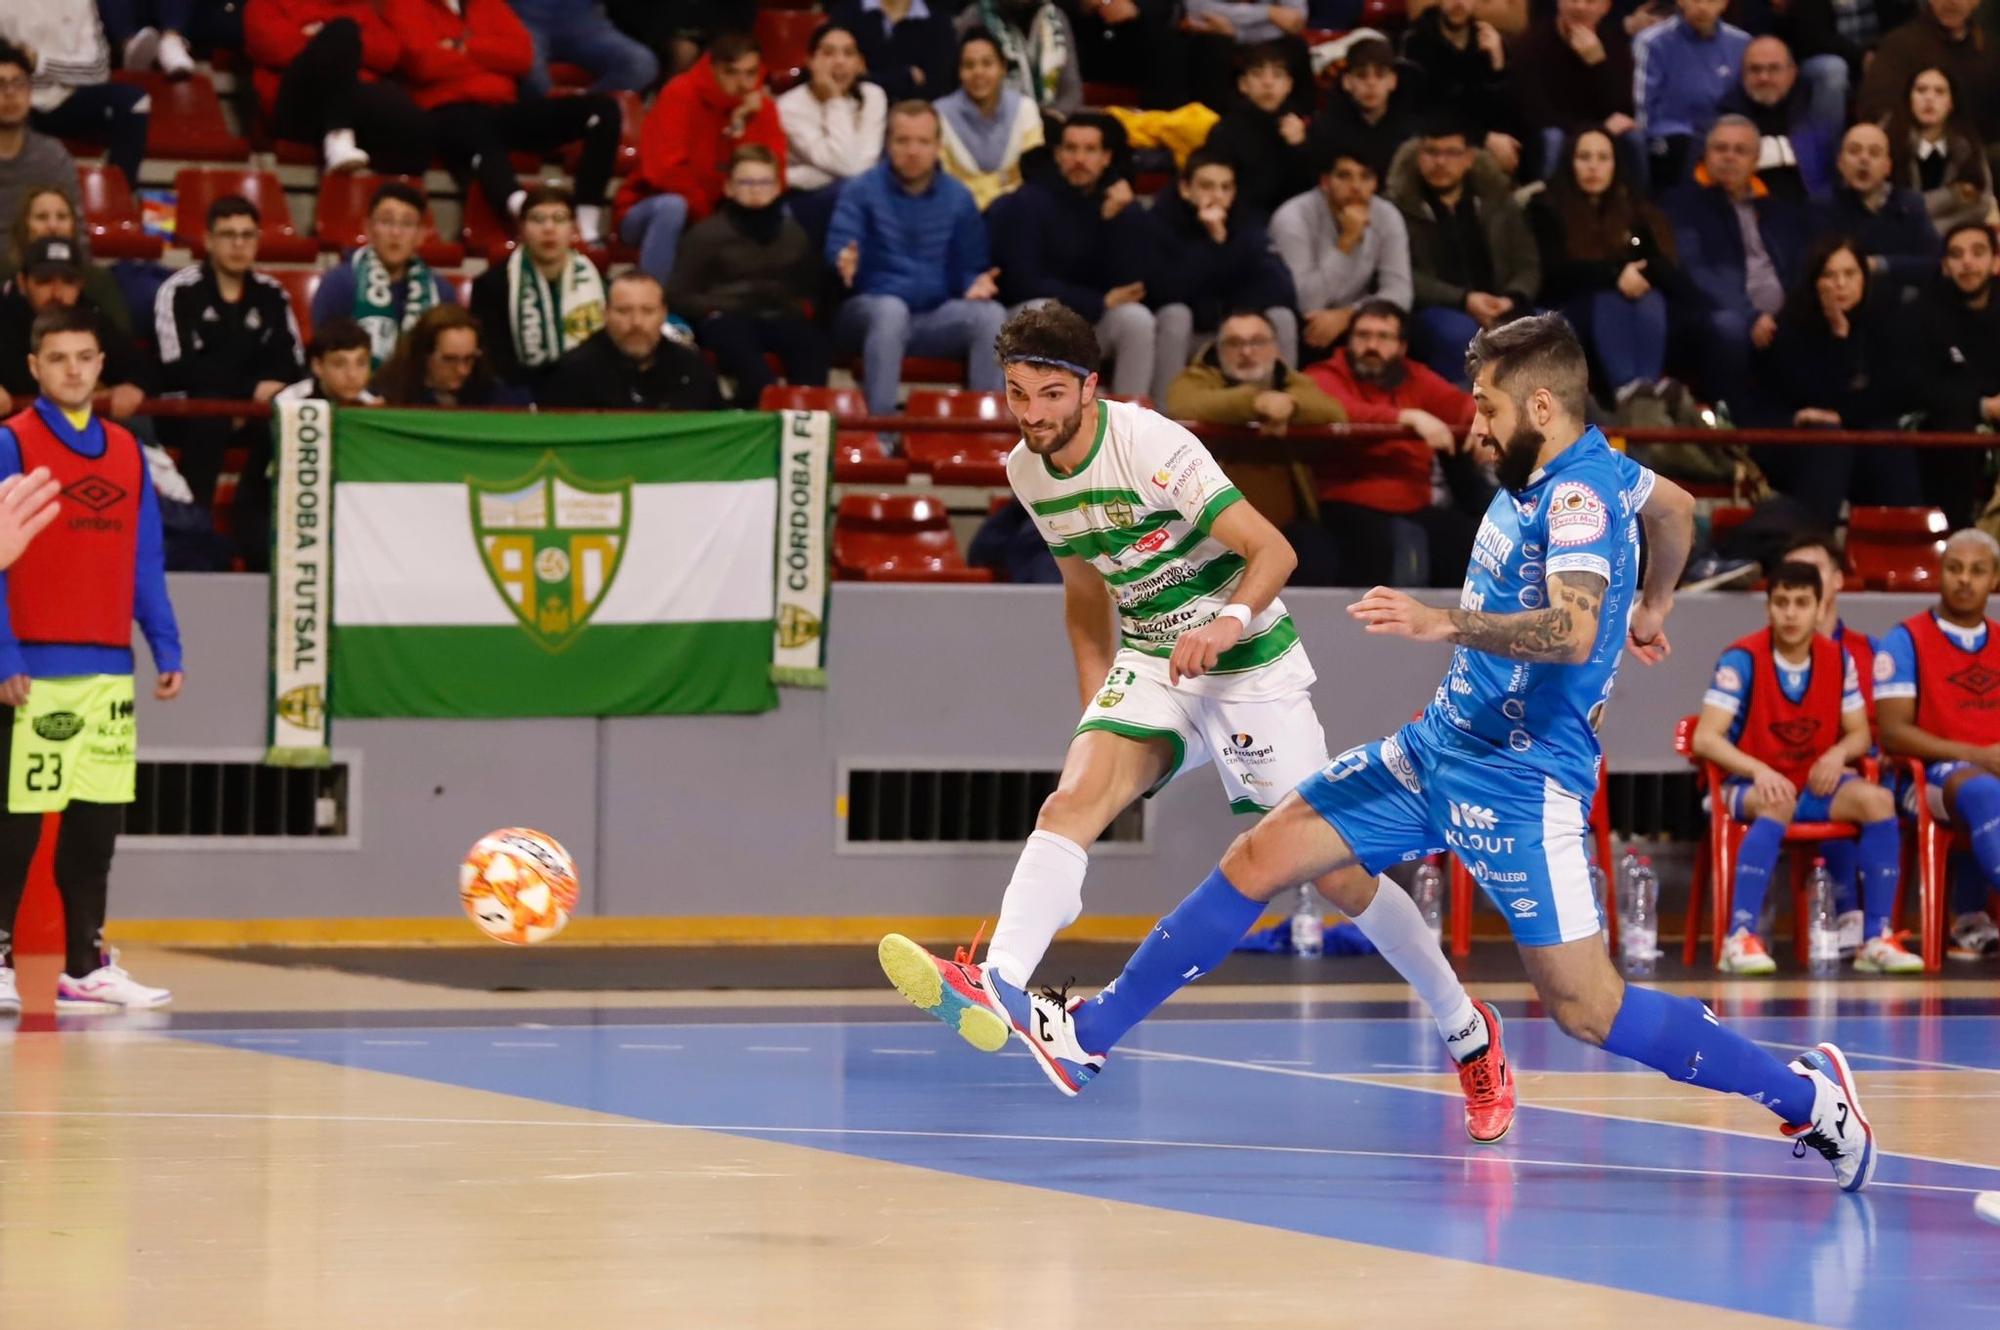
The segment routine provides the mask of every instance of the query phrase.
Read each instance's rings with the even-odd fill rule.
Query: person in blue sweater
[[[1941,244],[1923,196],[1913,189],[1892,183],[1894,165],[1889,138],[1882,126],[1864,122],[1850,127],[1843,138],[1836,164],[1839,181],[1817,211],[1818,232],[1851,236],[1866,256],[1869,276],[1895,288],[1911,291],[1932,281],[1940,268]]]
[[[0,423],[0,478],[47,469],[62,486],[62,522],[44,531],[0,578],[0,715],[10,738],[0,753],[6,801],[0,816],[0,1013],[20,1011],[9,943],[46,812],[63,813],[54,870],[65,913],[66,963],[57,985],[57,1010],[106,1010],[164,1005],[171,995],[133,981],[103,944],[109,871],[124,804],[133,801],[136,769],[132,624],[139,623],[158,670],[155,698],[177,697],[183,684],[180,636],[166,586],[159,506],[140,447],[129,431],[91,410],[104,358],[95,322],[87,312],[62,307],[39,315],[30,334],[30,365],[41,394],[35,403]]]
[[[596,94],[621,90],[645,93],[660,79],[659,59],[646,45],[616,28],[599,0],[509,0],[530,35],[534,52],[532,68],[520,81],[522,95],[536,98],[548,96],[551,84],[548,68],[551,62],[572,62],[596,76],[588,91]]]
[[[846,182],[829,225],[824,254],[851,293],[834,318],[835,345],[844,353],[861,352],[864,395],[871,413],[893,415],[898,405],[901,363],[906,354],[966,359],[966,386],[977,391],[999,392],[1004,384],[992,348],[1006,315],[997,300],[999,270],[990,266],[987,233],[970,190],[938,169],[940,126],[936,111],[928,102],[904,101],[889,109],[886,153],[876,166]]]
[[[1678,0],[1678,17],[1646,29],[1633,40],[1634,102],[1639,130],[1649,149],[1655,191],[1666,189],[1684,178],[1690,145],[1699,142],[1719,114],[1719,105],[1737,84],[1750,34],[1720,19],[1728,0]]]

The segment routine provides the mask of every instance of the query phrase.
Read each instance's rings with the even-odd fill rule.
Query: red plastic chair
[[[998,393],[962,391],[913,390],[909,395],[904,414],[917,418],[992,421],[999,427],[991,434],[908,432],[903,439],[904,450],[914,468],[929,473],[936,484],[988,486],[1007,484],[1004,460],[1019,438],[1003,399]]]
[[[113,165],[78,167],[79,195],[82,202],[84,223],[92,254],[99,259],[158,259],[164,251],[164,243],[159,237],[145,234],[138,204],[121,170]]]
[[[215,86],[209,75],[198,71],[186,80],[174,80],[156,71],[136,72],[120,70],[111,75],[113,81],[141,86],[147,90],[151,105],[146,156],[154,159],[243,163],[251,153],[248,140],[230,130]]]
[[[809,40],[812,34],[825,20],[825,16],[814,9],[789,9],[759,8],[754,19],[752,31],[758,41],[766,71],[775,76],[794,76],[806,66],[809,55]]]
[[[967,566],[949,527],[948,513],[941,503],[926,495],[903,493],[850,494],[840,501],[833,536],[833,558],[839,577],[849,580],[912,582],[991,582],[991,570]]]
[[[1606,898],[1600,904],[1609,943],[1615,953],[1618,946],[1618,919],[1608,791],[1608,764],[1601,762],[1599,780],[1588,815],[1588,831],[1595,849],[1596,865],[1604,876]],[[1451,955],[1462,958],[1470,955],[1472,919],[1477,891],[1477,881],[1456,855],[1451,853],[1449,873],[1451,924]]]
[[[1900,590],[1922,590],[1933,584],[1950,525],[1940,509],[1857,506],[1850,509],[1846,548],[1847,570],[1850,579],[1871,589],[1888,589],[1892,578]]]
[[[1685,716],[1676,723],[1675,749],[1701,772],[1709,802],[1709,825],[1698,855],[1688,902],[1682,962],[1692,967],[1696,958],[1705,898],[1712,895],[1711,948],[1717,958],[1728,935],[1733,903],[1734,864],[1748,825],[1730,816],[1724,784],[1727,775],[1718,766],[1695,757],[1692,744],[1698,716]],[[1794,853],[1789,856],[1795,922],[1794,943],[1796,958],[1803,964],[1807,959],[1806,882],[1811,870],[1811,857]],[[1859,829],[1853,822],[1794,822],[1785,830],[1784,845],[1815,845],[1832,840],[1858,839]],[[1862,776],[1873,781],[1877,771],[1871,758],[1862,764]]]
[[[893,456],[874,431],[837,430],[834,439],[834,482],[841,484],[904,484],[907,480],[911,466],[906,459]],[[758,405],[760,410],[825,410],[834,414],[858,417],[867,415],[865,400],[859,389],[773,384],[762,390]]]
[[[1918,912],[1923,961],[1927,972],[1941,969],[1948,936],[1948,875],[1950,854],[1955,850],[1969,852],[1971,847],[1962,828],[1939,821],[1932,813],[1928,797],[1930,786],[1923,761],[1903,758],[1904,768],[1912,780],[1916,833],[1913,846],[1906,840],[1906,871],[1909,858],[1914,857],[1918,889]]]
[[[440,280],[449,284],[454,294],[456,302],[463,308],[470,308],[472,297],[472,290],[475,279],[473,275],[461,272],[446,272],[437,274]]]
[[[1722,505],[1712,510],[1710,516],[1710,544],[1718,546],[1755,513],[1754,507],[1744,505]]]
[[[311,303],[323,276],[323,271],[318,269],[293,268],[269,270],[268,274],[284,287],[291,302],[294,314],[305,340],[310,340],[309,330],[312,326]]]
[[[316,208],[314,235],[321,248],[342,254],[367,243],[366,228],[368,206],[376,190],[392,179],[408,184],[422,196],[426,187],[421,177],[380,175],[346,172],[322,177]],[[422,220],[423,233],[417,251],[424,262],[434,267],[453,267],[465,260],[464,246],[445,240],[439,233],[427,199]]]
[[[316,259],[320,248],[312,238],[300,235],[294,227],[282,183],[269,171],[184,169],[176,174],[176,236],[199,260],[206,255],[206,211],[216,199],[237,194],[256,206],[261,216],[261,234],[258,250],[259,263],[309,263]]]

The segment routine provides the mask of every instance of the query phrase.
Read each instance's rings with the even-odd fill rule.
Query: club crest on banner
[[[552,454],[545,454],[533,473],[509,481],[491,482],[467,478],[473,531],[494,586],[524,629],[543,647],[553,652],[564,650],[587,623],[616,578],[626,546],[631,515],[631,481],[587,482],[565,473]]]

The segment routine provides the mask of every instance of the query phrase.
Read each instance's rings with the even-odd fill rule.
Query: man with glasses
[[[19,215],[22,202],[33,188],[50,187],[60,190],[80,214],[76,163],[60,141],[30,128],[32,59],[13,45],[0,40],[0,225],[9,225]]]
[[[692,227],[680,247],[668,293],[669,303],[694,326],[699,344],[714,354],[720,371],[735,381],[735,405],[754,409],[764,388],[774,380],[764,354],[775,353],[790,384],[824,386],[829,372],[831,346],[808,312],[820,279],[820,263],[811,237],[780,203],[782,180],[777,156],[761,144],[747,144],[733,153],[719,211]]]
[[[1346,421],[1346,412],[1325,391],[1282,359],[1276,330],[1266,313],[1251,310],[1234,313],[1222,321],[1216,341],[1174,378],[1165,396],[1166,415],[1177,420],[1236,425],[1256,424],[1269,431],[1282,432],[1288,425],[1315,426]]]
[[[403,336],[429,308],[456,302],[450,286],[437,278],[417,252],[424,238],[426,199],[415,187],[391,179],[378,187],[371,199],[365,225],[366,242],[341,265],[326,271],[312,300],[311,315],[315,328],[335,319],[352,318],[371,335],[371,359],[376,367],[386,362]]]
[[[521,242],[504,263],[493,265],[474,282],[470,304],[487,334],[487,355],[495,374],[508,383],[531,391],[554,370],[561,357],[605,325],[605,285],[596,267],[579,249],[572,197],[562,186],[543,183],[530,190],[522,207]]]

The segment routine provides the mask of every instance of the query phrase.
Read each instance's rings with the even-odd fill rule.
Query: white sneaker
[[[1812,1116],[1807,1123],[1781,1126],[1781,1134],[1794,1141],[1794,1157],[1802,1157],[1809,1147],[1831,1162],[1837,1182],[1843,1191],[1856,1192],[1865,1187],[1874,1174],[1877,1158],[1872,1130],[1862,1112],[1851,1071],[1841,1051],[1832,1043],[1822,1043],[1788,1064],[1791,1070],[1814,1081],[1816,1095]]]
[[[17,1014],[22,1010],[22,1001],[19,993],[15,971],[10,967],[0,966],[0,1015]]]
[[[158,61],[160,69],[171,79],[184,79],[195,73],[196,63],[184,38],[178,32],[168,32],[160,37],[158,47]]]
[[[1739,929],[1726,937],[1717,966],[1718,971],[1730,974],[1760,976],[1775,973],[1777,967],[1757,934],[1747,929]]]
[[[1841,913],[1837,919],[1839,954],[1842,959],[1852,958],[1864,945],[1865,916],[1863,911],[1857,909]]]
[[[323,157],[326,173],[333,174],[349,171],[365,170],[371,160],[369,154],[357,146],[352,129],[337,129],[327,133],[323,139]]]
[[[576,224],[581,245],[592,248],[604,242],[603,205],[593,204],[583,204],[576,208]]]
[[[1947,954],[1951,959],[1974,961],[2000,954],[2000,929],[1986,912],[1978,911],[1959,915],[1954,919],[1951,929],[1951,938]]]
[[[106,964],[79,979],[66,974],[59,976],[55,1004],[58,1011],[107,1011],[120,1008],[150,1008],[164,1006],[171,1001],[171,991],[138,984],[118,963],[115,951]]]
[[[144,71],[153,68],[157,61],[161,43],[161,35],[155,27],[147,26],[139,29],[126,43],[123,53],[123,67],[129,71]]]
[[[1854,959],[1854,968],[1858,973],[1879,974],[1898,974],[1921,973],[1925,967],[1921,956],[1909,952],[1891,929],[1885,928],[1883,933],[1867,940]]]

